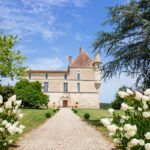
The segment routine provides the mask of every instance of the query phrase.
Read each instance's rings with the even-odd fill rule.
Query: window
[[[99,65],[98,63],[97,68],[100,69],[100,64]]]
[[[79,93],[80,91],[80,83],[77,83],[77,87]]]
[[[68,83],[64,83],[64,92],[68,92]]]
[[[48,82],[44,82],[44,92],[48,92]]]
[[[30,72],[28,78],[29,76],[29,81],[31,78],[31,74]]]
[[[67,74],[65,74],[64,77],[67,81]]]
[[[80,80],[80,71],[78,69],[77,74],[77,80]]]
[[[48,74],[45,74],[45,78],[47,81],[48,77]]]

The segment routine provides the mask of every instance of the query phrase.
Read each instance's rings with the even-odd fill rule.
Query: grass
[[[33,129],[37,127],[41,124],[46,120],[49,118],[46,118],[45,114],[48,112],[51,114],[51,118],[56,112],[53,112],[53,109],[20,109],[21,111],[24,115],[22,119],[18,121],[20,122],[19,123],[25,126],[25,129],[24,129],[22,134],[18,134],[11,137],[11,139],[13,139],[15,141],[20,137],[27,133],[28,133]]]
[[[101,131],[106,137],[110,137],[108,135],[108,130],[104,127],[100,121],[100,119],[105,118],[113,117],[109,114],[108,110],[104,109],[90,109],[78,108],[80,109],[76,109],[78,110],[77,114],[81,119],[85,120],[92,125],[93,125],[95,126],[97,130]],[[88,119],[87,121],[84,117],[85,112],[86,113],[89,113],[90,115],[89,121]],[[118,110],[115,112],[121,115],[123,115],[123,111]]]

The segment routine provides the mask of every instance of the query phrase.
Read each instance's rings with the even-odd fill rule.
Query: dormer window
[[[67,74],[64,75],[65,80],[67,80]]]
[[[48,74],[45,74],[45,78],[47,81],[48,77]]]
[[[31,79],[31,74],[30,72],[28,76],[29,80]]]
[[[77,74],[77,80],[80,80],[80,71],[78,69]]]

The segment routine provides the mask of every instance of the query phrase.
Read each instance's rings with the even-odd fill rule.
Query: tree
[[[111,104],[112,108],[115,109],[120,109],[121,107],[122,102],[123,104],[124,99],[119,96],[118,93],[116,93],[115,98],[115,99]],[[123,87],[120,87],[118,91],[122,91],[126,92],[127,88],[126,86],[121,86]]]
[[[132,0],[128,3],[123,5],[117,5],[113,7],[108,8],[109,13],[107,19],[103,25],[110,25],[113,27],[111,31],[103,31],[97,33],[97,38],[93,44],[94,49],[100,52],[104,52],[106,55],[112,59],[102,66],[103,77],[105,80],[113,77],[114,76],[119,75],[123,72],[132,77],[137,77],[136,85],[142,85],[146,88],[150,87],[150,0]]]
[[[18,36],[8,35],[4,35],[2,31],[0,33],[0,78],[4,77],[12,78],[10,79],[18,78],[23,74],[26,68],[27,67],[22,66],[23,60],[24,60],[27,58],[20,55],[20,50],[15,50],[13,49],[16,44],[19,40],[18,41]]]
[[[49,97],[48,96],[43,94],[42,89],[41,83],[39,81],[33,82],[29,82],[28,80],[24,79],[20,80],[20,81],[16,83],[15,88],[15,92],[17,96],[17,100],[18,99],[22,100],[22,106],[27,107],[37,107],[35,108],[43,107],[47,106],[49,101]]]
[[[14,87],[9,85],[5,86],[0,85],[0,94],[3,98],[3,102],[6,102],[8,99],[9,98],[15,94],[15,92]]]

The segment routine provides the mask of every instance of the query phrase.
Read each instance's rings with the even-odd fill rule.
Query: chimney
[[[80,49],[80,53],[83,51],[83,47],[81,45]]]
[[[69,67],[72,63],[72,56],[69,56]]]

